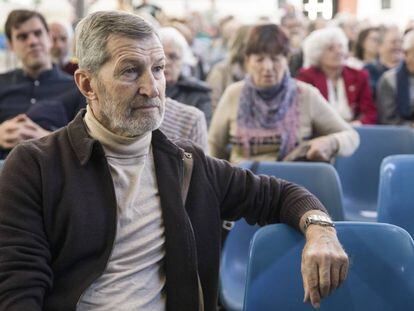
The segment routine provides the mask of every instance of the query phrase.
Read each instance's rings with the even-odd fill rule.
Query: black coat
[[[84,109],[68,126],[40,140],[24,142],[13,149],[4,166],[0,180],[0,310],[74,310],[81,294],[104,272],[114,242],[116,230],[116,201],[113,183],[101,143],[88,136],[83,120]],[[220,248],[221,219],[236,220],[243,216],[251,223],[263,224],[282,221],[297,226],[302,215],[310,209],[323,209],[318,200],[304,189],[285,181],[264,176],[255,176],[251,172],[230,166],[227,162],[205,156],[201,150],[190,144],[182,144],[183,149],[193,153],[194,167],[185,209],[181,197],[181,188],[183,172],[183,150],[171,142],[159,131],[154,131],[152,143],[166,238],[166,255],[164,260],[166,275],[167,310],[193,311],[198,309],[198,272],[203,290],[205,310],[215,310],[217,301]]]
[[[206,83],[200,80],[190,77],[180,76],[179,80],[173,85],[168,85],[166,89],[166,95],[171,98],[177,101],[197,108],[204,112],[208,126],[210,124],[212,113],[211,94],[211,90]]]

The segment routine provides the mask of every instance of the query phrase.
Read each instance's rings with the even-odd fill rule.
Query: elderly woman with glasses
[[[167,27],[159,29],[158,34],[162,43],[167,61],[165,69],[166,89],[166,95],[171,98],[177,101],[197,108],[203,112],[206,118],[207,123],[209,125],[212,113],[211,98],[211,90],[206,83],[195,78],[185,74],[185,72],[194,60],[194,58],[188,45],[183,35],[177,30],[171,27]]]
[[[304,52],[304,68],[300,70],[297,79],[314,85],[328,101],[331,106],[343,117],[345,121],[355,124],[375,124],[377,121],[377,114],[371,92],[368,73],[362,70],[354,69],[345,65],[346,58],[348,53],[348,41],[343,31],[338,28],[332,27],[314,31],[305,39],[303,48]]]
[[[340,117],[313,86],[297,81],[290,76],[287,61],[289,50],[288,40],[282,29],[273,23],[254,26],[249,35],[245,52],[246,58],[246,66],[248,74],[246,78],[229,86],[224,93],[214,114],[209,133],[209,149],[212,156],[227,159],[234,163],[249,159],[259,161],[273,161],[298,159],[313,161],[329,161],[336,155],[346,156],[352,154],[359,144],[359,138],[355,130]]]

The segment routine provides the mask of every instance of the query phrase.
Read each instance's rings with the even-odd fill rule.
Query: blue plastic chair
[[[378,204],[378,221],[382,222],[391,223],[401,227],[408,231],[414,238],[414,155],[394,155],[384,159],[381,166],[379,191]]]
[[[335,170],[331,165],[324,163],[296,162],[295,163],[279,162],[260,162],[257,168],[257,173],[271,175],[291,181],[306,187],[309,191],[316,195],[327,208],[334,220],[343,220],[342,195],[342,191],[338,176]],[[247,269],[249,245],[252,237],[259,227],[249,225],[243,220],[239,220],[235,225],[228,235],[223,249],[220,266],[220,298],[223,305],[227,311],[241,311],[243,307],[243,301]],[[244,162],[240,166],[247,168],[251,168],[252,162]]]
[[[377,204],[379,180],[379,171],[382,160],[387,156],[397,154],[414,154],[414,131],[408,127],[376,125],[378,126],[369,126],[355,127],[360,136],[360,146],[352,156],[348,157],[338,157],[334,166],[337,170],[342,184],[343,190],[345,218],[348,220],[375,221],[377,217]]]
[[[370,310],[381,311],[414,310],[414,243],[410,235],[402,228],[388,224],[356,222],[337,223],[337,230],[339,239],[350,258],[350,267],[347,279],[336,291],[322,301],[320,310],[351,311]],[[302,234],[284,224],[277,224],[261,228],[255,235],[251,245],[244,307],[245,311],[291,310],[297,311],[314,310],[311,305],[303,302],[304,293],[301,274],[301,253],[305,242]]]

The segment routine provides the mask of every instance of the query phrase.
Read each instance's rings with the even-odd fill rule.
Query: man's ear
[[[74,78],[77,85],[81,93],[87,98],[89,103],[90,102],[94,101],[97,99],[96,94],[92,86],[92,75],[87,71],[83,69],[77,69],[74,74]]]

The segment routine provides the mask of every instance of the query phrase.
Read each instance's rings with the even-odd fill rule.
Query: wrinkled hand
[[[331,136],[320,136],[322,137],[315,138],[309,141],[310,147],[306,154],[306,158],[311,161],[318,161],[329,162],[333,156],[338,152],[339,144],[336,138]]]
[[[335,229],[330,227],[324,227],[317,225],[310,225],[306,231],[306,243],[302,253],[302,264],[301,268],[304,288],[304,302],[310,302],[314,308],[320,308],[321,299],[326,297],[340,285],[345,279],[347,275],[349,264],[348,258],[337,238]]]
[[[15,117],[4,122],[0,124],[0,147],[6,149],[10,149],[14,147],[19,143],[24,140],[34,138],[39,138],[46,135],[50,132],[46,130],[35,123],[24,114],[20,114]]]

